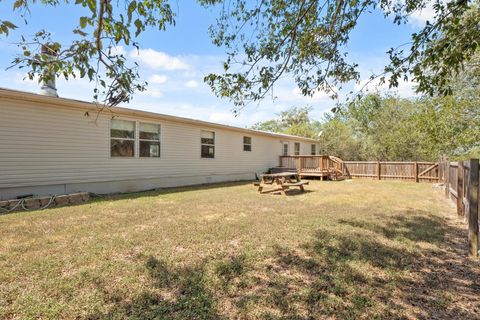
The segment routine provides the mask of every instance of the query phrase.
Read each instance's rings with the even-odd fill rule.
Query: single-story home
[[[319,150],[318,141],[290,135],[265,132],[150,112],[116,107],[99,112],[98,106],[92,103],[0,88],[0,201],[30,194],[37,195],[64,194],[82,191],[101,193],[130,192],[158,188],[229,181],[250,180],[271,167],[278,166],[280,155],[317,154]]]

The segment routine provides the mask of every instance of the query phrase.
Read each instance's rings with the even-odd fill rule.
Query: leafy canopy
[[[336,1],[316,0],[265,0],[257,1],[235,0],[196,0],[205,7],[216,6],[220,12],[217,22],[210,30],[214,45],[225,48],[227,55],[222,73],[206,75],[205,80],[219,97],[231,99],[237,107],[236,112],[249,101],[257,101],[272,93],[275,83],[286,76],[291,77],[305,95],[312,95],[321,89],[336,97],[343,83],[359,79],[357,62],[349,60],[347,45],[360,17],[375,9],[379,8],[397,24],[405,23],[411,14],[427,6],[432,1],[424,0],[340,0]],[[12,9],[26,19],[35,12],[30,13],[31,4],[38,3],[53,7],[66,4],[73,4],[83,7],[86,14],[80,17],[77,25],[72,31],[76,38],[70,43],[57,43],[51,37],[51,30],[40,30],[32,38],[23,36],[19,44],[23,53],[16,57],[13,64],[27,70],[29,77],[50,80],[55,74],[67,78],[86,78],[96,83],[94,98],[108,105],[116,105],[130,100],[135,91],[145,90],[146,83],[141,81],[136,65],[129,65],[124,56],[115,50],[116,45],[139,47],[135,39],[148,28],[163,30],[175,23],[170,0],[127,0],[120,2],[104,0],[14,0]],[[412,34],[411,43],[389,50],[390,62],[380,76],[392,86],[398,85],[399,80],[410,78],[418,82],[418,91],[426,93],[451,93],[453,84],[447,80],[464,69],[476,51],[480,37],[478,0],[434,0],[435,20],[428,22],[419,32]],[[0,36],[8,36],[17,25],[0,17]],[[56,53],[54,58],[39,52],[42,45],[46,46],[49,52]]]
[[[137,65],[129,66],[123,54],[117,52],[115,48],[120,45],[138,47],[138,42],[132,41],[150,26],[163,31],[169,25],[174,24],[174,14],[167,0],[133,0],[120,3],[107,0],[60,0],[16,0],[13,4],[13,10],[20,13],[22,17],[29,18],[31,4],[39,2],[47,6],[55,7],[60,5],[73,3],[84,8],[87,14],[80,17],[77,26],[71,31],[77,38],[70,43],[63,44],[53,41],[50,30],[39,30],[30,40],[23,36],[21,41],[18,45],[23,53],[14,59],[13,65],[22,68],[26,68],[30,79],[38,76],[39,81],[49,81],[55,76],[62,75],[65,79],[81,77],[95,82],[94,96],[95,100],[101,99],[103,103],[109,106],[113,106],[130,100],[135,91],[141,91],[145,90],[146,83],[140,81]],[[8,35],[10,30],[18,28],[11,21],[0,20],[0,34]],[[40,50],[42,46],[46,48],[45,53]],[[53,57],[46,53],[53,53]]]
[[[427,22],[419,32],[412,34],[411,42],[389,50],[390,62],[381,75],[372,75],[371,80],[379,76],[382,83],[388,79],[390,87],[396,87],[401,79],[412,79],[418,82],[418,92],[433,94],[438,91],[447,94],[452,92],[448,80],[452,75],[459,72],[476,51],[480,37],[479,19],[480,14],[477,2],[462,0],[415,0],[403,1],[381,0],[344,0],[332,1],[310,0],[269,0],[255,1],[233,0],[222,6],[222,13],[215,26],[210,29],[215,45],[226,48],[228,54],[222,74],[210,74],[205,79],[219,97],[230,98],[240,110],[247,102],[260,100],[272,92],[275,83],[285,76],[291,77],[304,95],[309,96],[320,90],[330,93],[335,99],[343,83],[359,80],[358,64],[348,58],[348,41],[361,16],[375,9],[380,9],[397,24],[405,23],[411,14],[432,3],[436,19]]]
[[[277,118],[263,122],[259,122],[253,125],[252,129],[272,132],[283,133],[317,139],[320,131],[319,127],[320,123],[311,119],[309,114],[313,109],[310,107],[294,107],[281,112],[277,115]]]
[[[480,107],[480,91],[465,89],[452,96],[424,97],[417,99],[404,99],[394,96],[375,94],[369,94],[341,108],[340,112],[326,114],[321,121],[313,120],[309,114],[310,108],[293,108],[279,114],[277,118],[264,122],[255,124],[252,128],[314,138],[319,140],[321,153],[336,156],[346,160],[415,161],[437,161],[441,155],[446,155],[453,159],[461,159],[480,156]]]

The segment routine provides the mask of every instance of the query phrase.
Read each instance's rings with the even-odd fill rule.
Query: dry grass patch
[[[110,197],[84,205],[0,216],[0,318],[86,319],[414,319],[480,318],[480,264],[466,257],[466,232],[454,217],[454,211],[430,185],[356,180],[351,182],[314,182],[307,188],[313,192],[287,197],[258,194],[250,184],[230,184],[193,188],[184,188]]]

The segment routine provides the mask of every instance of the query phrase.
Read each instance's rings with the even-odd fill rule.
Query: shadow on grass
[[[345,229],[318,229],[303,245],[293,248],[277,246],[265,257],[247,260],[242,252],[233,257],[208,259],[194,266],[173,267],[154,257],[148,257],[144,262],[145,271],[151,280],[151,286],[130,300],[108,301],[114,306],[108,315],[96,315],[91,318],[140,319],[227,319],[231,318],[300,319],[474,319],[480,318],[479,312],[480,276],[475,262],[466,258],[464,230],[443,224],[441,218],[419,212],[389,217],[387,222],[340,221],[351,227],[350,232],[342,233]],[[435,249],[424,249],[405,245],[404,239],[430,243]]]
[[[221,183],[201,184],[197,185],[185,186],[181,187],[161,188],[144,191],[116,194],[105,195],[101,195],[94,200],[97,202],[108,201],[120,199],[134,199],[146,197],[155,197],[160,195],[164,195],[173,193],[192,192],[200,190],[211,190],[231,187],[238,186],[248,185],[252,185],[252,191],[255,187],[251,184],[255,181],[251,180],[249,181],[225,182]]]
[[[443,221],[440,217],[433,215],[421,210],[410,210],[408,211],[399,213],[387,218],[383,216],[377,216],[378,221],[376,222],[359,220],[339,220],[340,224],[348,225],[355,228],[367,230],[384,236],[389,239],[395,240],[406,239],[416,242],[428,242],[436,245],[444,239]]]

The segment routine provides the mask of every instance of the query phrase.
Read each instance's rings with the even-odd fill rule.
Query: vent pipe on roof
[[[42,79],[42,86],[41,84],[40,94],[47,96],[58,97],[57,89],[56,88],[55,73],[50,74],[49,70],[44,72],[44,77],[48,79]],[[41,53],[42,55],[46,55],[48,60],[52,60],[56,57],[57,53],[55,49],[52,48],[48,45],[42,45],[41,48]]]

